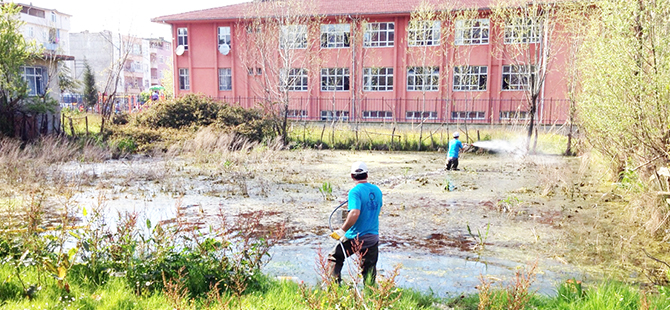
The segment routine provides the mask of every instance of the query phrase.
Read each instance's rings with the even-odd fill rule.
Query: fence
[[[288,108],[289,118],[297,120],[316,121],[326,121],[337,120],[347,122],[358,122],[445,123],[504,124],[529,122],[528,102],[523,99],[401,99],[369,98],[358,99],[346,98],[295,97],[289,99]],[[569,106],[569,101],[565,99],[539,99],[535,119],[537,124],[563,124],[568,120]],[[246,108],[257,107],[269,108],[266,99],[259,97],[217,97],[219,101],[236,104]],[[273,104],[272,108],[279,108],[278,104]]]

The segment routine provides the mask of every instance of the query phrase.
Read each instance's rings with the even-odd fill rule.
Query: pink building
[[[556,38],[543,38],[541,27],[527,20],[503,22],[490,18],[489,1],[471,1],[466,6],[423,10],[419,6],[420,1],[300,0],[265,0],[154,18],[153,22],[171,23],[176,54],[173,58],[175,94],[200,93],[244,106],[269,106],[271,102],[287,102],[288,116],[295,119],[388,122],[444,122],[501,123],[528,120],[527,99],[532,69],[539,65],[519,52],[521,47],[531,53]],[[565,66],[565,57],[560,54],[552,54],[544,83],[537,90],[539,97],[536,121],[544,124],[563,123],[567,117],[566,82],[560,69]],[[452,19],[441,17],[438,11],[457,12],[459,8],[475,8]]]

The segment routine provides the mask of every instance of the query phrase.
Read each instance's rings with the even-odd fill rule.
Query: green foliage
[[[331,200],[333,199],[332,192],[333,191],[331,183],[327,182],[323,182],[321,187],[319,187],[319,191],[322,195],[325,201],[326,200]]]
[[[270,123],[259,110],[245,109],[241,107],[217,102],[210,98],[200,95],[190,94],[179,98],[166,100],[153,106],[147,112],[137,116],[137,125],[155,129],[162,128],[182,129],[191,128],[200,128],[213,125],[225,132],[234,133],[253,141],[262,141],[275,136]]]
[[[64,62],[59,62],[57,66],[58,66],[58,83],[59,89],[61,93],[68,92],[78,92],[81,86],[81,82],[77,79],[73,78],[71,70],[68,66],[66,66]],[[86,71],[84,75],[86,78]]]
[[[478,227],[477,229],[477,233],[475,234],[473,233],[469,224],[466,224],[467,230],[469,235],[476,241],[476,245],[477,249],[483,250],[484,249],[486,244],[486,240],[488,239],[490,228],[490,223],[487,223],[486,230],[482,235],[482,233]]]
[[[670,108],[670,37],[666,35],[670,27],[667,22],[670,17],[670,1],[598,1],[597,8],[587,14],[591,17],[579,58],[580,73],[584,77],[580,83],[582,92],[578,99],[578,112],[588,140],[594,148],[610,159],[615,178],[629,165],[636,166],[644,164],[651,169],[645,169],[651,174],[670,159],[667,152],[669,144]]]
[[[86,106],[91,107],[95,105],[98,101],[98,91],[96,86],[95,75],[91,68],[89,64],[85,60],[84,65],[84,70],[83,83],[84,87],[83,91],[84,97],[84,102]]]

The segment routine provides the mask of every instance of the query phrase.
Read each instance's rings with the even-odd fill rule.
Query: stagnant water
[[[316,270],[317,249],[328,252],[335,242],[327,237],[328,217],[334,206],[345,199],[347,190],[352,186],[345,163],[361,160],[366,161],[371,170],[371,182],[378,184],[384,193],[384,205],[380,219],[380,245],[379,274],[388,274],[396,265],[401,264],[397,281],[399,286],[444,296],[475,292],[482,276],[496,281],[496,285],[506,285],[518,270],[537,262],[538,267],[533,289],[545,294],[553,294],[558,284],[570,278],[587,279],[589,275],[562,259],[561,247],[566,246],[560,226],[565,217],[562,210],[571,208],[571,202],[563,199],[536,199],[539,179],[538,169],[527,171],[516,156],[464,156],[461,160],[461,172],[443,172],[444,154],[432,153],[360,153],[336,151],[307,151],[310,153],[282,153],[279,161],[248,164],[244,167],[245,174],[228,172],[220,168],[199,168],[185,160],[142,159],[127,161],[112,161],[96,164],[70,164],[62,167],[62,171],[91,179],[90,186],[82,186],[74,200],[81,208],[90,208],[99,203],[99,196],[104,194],[104,212],[112,227],[120,212],[136,212],[153,223],[173,220],[178,213],[212,217],[221,212],[233,218],[244,212],[270,211],[273,215],[271,222],[286,222],[291,232],[287,240],[271,249],[272,258],[264,269],[268,274],[315,285],[320,278]],[[550,172],[561,168],[562,158],[536,158],[532,165]],[[332,193],[318,191],[326,181],[332,186]],[[476,247],[478,239],[484,238],[485,248]]]

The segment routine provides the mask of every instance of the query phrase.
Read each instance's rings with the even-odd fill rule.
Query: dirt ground
[[[444,171],[445,153],[430,153],[296,150],[238,154],[231,153],[212,159],[157,159],[148,157],[94,164],[71,164],[62,170],[78,174],[83,181],[75,200],[82,208],[99,203],[99,197],[104,194],[104,205],[114,217],[117,211],[142,211],[153,221],[169,221],[177,215],[214,217],[220,212],[233,217],[264,210],[266,224],[285,221],[288,234],[284,244],[306,244],[327,238],[329,216],[335,207],[346,200],[347,191],[354,185],[348,174],[351,163],[360,160],[366,162],[369,168],[370,182],[379,185],[384,195],[380,223],[381,246],[385,252],[397,251],[474,259],[484,256],[521,264],[537,261],[546,268],[577,270],[593,275],[616,272],[622,276],[641,277],[628,267],[641,263],[640,256],[629,255],[629,248],[639,243],[638,239],[607,233],[622,215],[620,197],[602,191],[602,175],[591,171],[583,159],[544,155],[524,156],[465,153],[460,160],[460,171]]]

